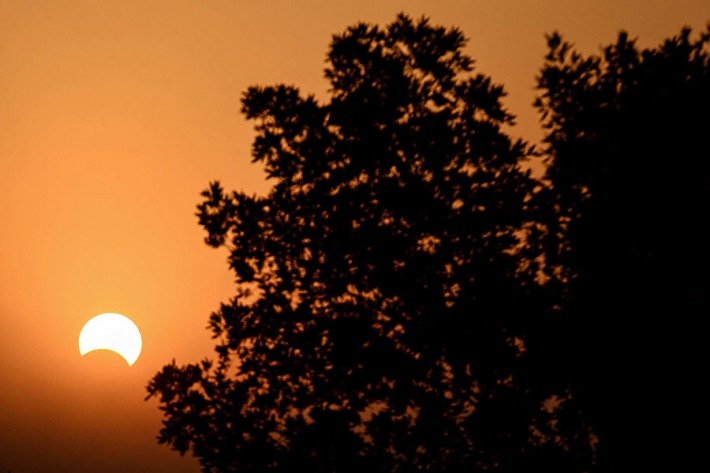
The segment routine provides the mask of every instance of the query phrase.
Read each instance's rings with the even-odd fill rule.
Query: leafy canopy
[[[158,398],[166,418],[158,440],[181,452],[192,451],[206,471],[455,471],[482,468],[502,471],[559,458],[572,462],[578,457],[551,427],[542,403],[554,393],[521,371],[528,357],[524,339],[539,326],[543,306],[536,277],[540,267],[525,251],[524,238],[532,216],[527,205],[534,183],[520,165],[529,153],[525,144],[500,130],[514,120],[501,104],[504,89],[473,69],[473,61],[463,53],[463,33],[401,15],[386,28],[359,23],[333,39],[328,54],[329,103],[320,103],[291,86],[252,87],[242,96],[243,112],[256,123],[253,161],[262,164],[274,187],[265,197],[224,191],[217,181],[211,184],[198,208],[199,222],[208,231],[207,244],[227,247],[237,286],[236,296],[211,315],[208,325],[217,341],[215,360],[181,366],[168,364],[149,382],[148,393]]]
[[[710,202],[710,158],[707,139],[710,121],[710,27],[695,40],[688,28],[654,48],[641,49],[622,31],[616,43],[605,47],[600,55],[583,56],[557,34],[549,36],[549,53],[538,80],[540,96],[536,104],[543,116],[548,189],[540,194],[540,222],[545,222],[544,250],[548,273],[556,285],[556,306],[563,324],[545,340],[560,381],[571,387],[575,403],[598,436],[596,471],[684,470],[704,460],[698,457],[703,450],[696,432],[705,401],[700,399],[705,337],[701,322],[710,312],[710,258],[706,228]]]

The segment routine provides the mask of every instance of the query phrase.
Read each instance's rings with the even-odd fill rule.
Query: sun
[[[115,313],[104,313],[94,317],[87,322],[82,329],[79,336],[79,349],[82,356],[89,352],[100,349],[110,350],[122,356],[131,367],[141,354],[142,342],[140,331],[133,321],[123,315]]]

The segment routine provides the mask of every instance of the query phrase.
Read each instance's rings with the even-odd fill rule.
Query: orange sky
[[[250,165],[251,126],[239,113],[241,93],[250,85],[286,82],[325,99],[324,60],[331,35],[360,20],[387,24],[400,12],[429,15],[434,23],[460,27],[470,39],[468,50],[479,68],[510,91],[505,103],[519,118],[514,133],[534,141],[541,135],[532,106],[534,80],[545,52],[544,33],[558,29],[584,52],[597,52],[599,44],[613,42],[619,29],[627,29],[644,46],[654,45],[686,24],[699,31],[710,18],[708,0],[582,0],[410,1],[182,0],[60,1],[0,0],[0,461],[13,472],[197,472],[197,462],[156,444],[161,417],[155,400],[144,402],[146,381],[173,358],[184,364],[210,355],[213,344],[205,327],[209,313],[232,294],[232,279],[225,262],[226,252],[207,248],[193,212],[208,181],[220,178],[225,187],[263,193],[268,189],[258,166]],[[131,318],[143,332],[143,353],[133,367],[111,352],[94,352],[80,358],[77,339],[84,322],[101,312],[119,312]]]

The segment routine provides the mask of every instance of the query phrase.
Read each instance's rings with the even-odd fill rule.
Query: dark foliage
[[[504,90],[473,70],[472,61],[461,52],[466,40],[458,30],[438,27],[401,15],[385,29],[360,23],[333,39],[328,55],[331,100],[324,105],[288,86],[250,88],[243,97],[243,112],[258,125],[253,160],[263,164],[275,187],[266,197],[224,192],[217,182],[205,191],[197,212],[211,246],[227,246],[237,283],[237,295],[210,317],[209,327],[218,341],[216,360],[185,366],[167,365],[149,382],[149,395],[158,397],[166,418],[158,440],[183,453],[192,451],[206,472],[249,471],[378,472],[439,471],[520,471],[524,467],[544,471],[582,471],[591,461],[590,436],[573,415],[567,420],[560,413],[567,386],[554,391],[531,363],[526,340],[545,325],[546,301],[537,282],[539,266],[526,243],[533,218],[527,204],[535,183],[519,166],[529,152],[521,141],[512,141],[500,128],[514,118],[500,105]],[[562,428],[574,426],[569,436]]]
[[[710,254],[706,230],[710,211],[710,29],[694,41],[688,29],[656,48],[640,50],[625,32],[599,56],[583,57],[556,34],[549,37],[550,51],[539,79],[540,96],[537,102],[546,130],[548,188],[540,195],[546,215],[546,264],[558,297],[559,324],[547,334],[548,360],[559,360],[552,376],[572,386],[572,400],[593,426],[598,440],[597,471],[688,471],[693,464],[704,464],[702,436],[694,432],[707,421],[707,405],[700,397],[703,373],[708,370],[702,356],[706,343],[702,321],[710,316]]]
[[[378,472],[441,471],[552,472],[678,470],[698,462],[702,436],[694,434],[708,414],[700,401],[704,342],[701,322],[710,312],[710,252],[703,238],[710,202],[708,131],[710,127],[710,30],[694,41],[687,30],[654,49],[640,50],[624,33],[598,56],[583,57],[556,34],[549,37],[549,52],[539,78],[540,98],[535,102],[543,117],[547,171],[541,184],[520,169],[530,150],[500,130],[514,118],[500,105],[504,90],[473,70],[461,33],[402,16],[384,29],[362,23],[335,37],[328,53],[331,100],[324,105],[288,86],[250,88],[243,98],[243,112],[257,124],[253,161],[262,163],[275,186],[266,197],[224,192],[217,182],[205,191],[197,212],[211,246],[227,246],[238,294],[209,318],[216,341],[216,360],[183,366],[169,364],[150,381],[148,393],[158,398],[166,417],[158,441],[198,457],[205,472],[252,471]]]

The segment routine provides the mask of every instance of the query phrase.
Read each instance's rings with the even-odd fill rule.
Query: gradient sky
[[[557,29],[587,54],[612,41],[623,28],[643,46],[655,45],[687,24],[697,32],[710,18],[708,0],[504,0],[410,1],[182,0],[60,1],[0,0],[0,461],[14,473],[37,472],[198,472],[197,462],[156,443],[161,416],[155,400],[144,402],[147,380],[174,357],[180,364],[211,356],[213,343],[205,327],[209,314],[232,295],[232,276],[226,268],[226,251],[207,248],[194,214],[200,191],[217,178],[228,188],[261,193],[269,189],[258,165],[251,165],[252,125],[239,114],[241,93],[250,85],[293,84],[325,100],[324,59],[332,35],[359,21],[389,24],[400,10],[416,17],[425,14],[436,24],[460,27],[470,40],[466,51],[477,61],[477,68],[509,91],[504,103],[519,119],[512,133],[535,142],[541,135],[533,103],[535,78],[546,50],[544,34]],[[116,354],[98,351],[80,358],[77,339],[84,322],[101,312],[119,312],[131,318],[143,332],[143,354],[131,368]]]

